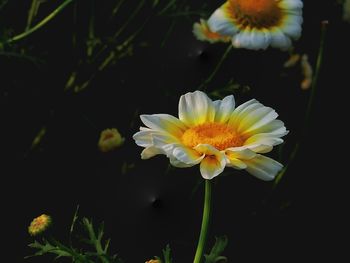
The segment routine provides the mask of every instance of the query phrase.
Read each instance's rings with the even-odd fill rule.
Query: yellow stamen
[[[232,128],[225,124],[217,123],[206,123],[191,128],[185,131],[182,137],[182,142],[187,146],[192,148],[200,144],[208,144],[214,147],[219,150],[224,150],[230,147],[237,147],[242,146],[244,142],[243,138],[232,129]]]
[[[278,5],[279,0],[229,0],[229,12],[234,15],[235,18],[242,27],[269,28],[277,25],[280,23],[282,16],[282,12]]]

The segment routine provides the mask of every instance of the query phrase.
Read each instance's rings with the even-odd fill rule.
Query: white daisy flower
[[[233,46],[237,48],[244,48],[256,50],[261,49],[265,49],[270,46],[285,50],[292,46],[291,38],[295,40],[299,38],[302,30],[301,25],[303,21],[302,14],[303,3],[299,0],[229,0],[212,14],[208,21],[208,25],[211,31],[222,35],[231,37]]]
[[[142,127],[133,137],[137,145],[145,148],[141,154],[141,159],[147,159],[159,154],[163,154],[167,156],[173,166],[182,168],[189,167],[199,164],[202,177],[206,179],[211,179],[223,172],[226,166],[241,170],[245,169],[251,174],[263,180],[273,180],[276,175],[283,167],[280,163],[261,154],[270,152],[274,146],[283,143],[282,137],[288,133],[282,121],[276,119],[278,115],[272,108],[265,106],[253,99],[235,108],[235,101],[233,96],[227,96],[222,100],[212,101],[204,92],[196,91],[181,96],[179,103],[179,118],[166,114],[140,115],[141,119],[146,127]]]

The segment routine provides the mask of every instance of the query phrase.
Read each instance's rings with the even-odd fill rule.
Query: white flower
[[[140,115],[141,119],[146,127],[142,127],[133,137],[137,145],[145,148],[141,154],[141,159],[147,159],[159,154],[164,154],[169,158],[172,165],[180,168],[193,166],[199,164],[202,177],[206,179],[211,179],[221,174],[226,166],[238,169],[245,169],[251,174],[263,180],[273,180],[276,175],[283,167],[279,162],[260,154],[270,152],[274,146],[283,143],[282,137],[288,133],[282,121],[276,119],[278,115],[273,109],[265,106],[253,99],[235,108],[235,101],[233,96],[228,96],[221,100],[213,101],[204,93],[199,91],[182,95],[179,102],[179,118],[166,114]]]
[[[285,50],[292,46],[291,39],[298,39],[301,34],[301,25],[303,21],[302,14],[303,3],[299,0],[229,0],[212,14],[208,21],[208,25],[211,31],[219,34],[223,36],[227,36],[231,37],[233,46],[239,48],[244,48],[257,50],[260,49],[265,49],[270,46]]]

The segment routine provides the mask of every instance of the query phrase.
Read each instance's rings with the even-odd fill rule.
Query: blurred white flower
[[[303,3],[299,0],[229,0],[214,12],[208,20],[208,25],[211,31],[231,38],[233,46],[237,48],[244,48],[256,50],[261,49],[265,49],[270,46],[285,50],[291,47],[292,43],[291,39],[295,40],[299,38],[302,30],[301,25],[303,21],[302,14]]]

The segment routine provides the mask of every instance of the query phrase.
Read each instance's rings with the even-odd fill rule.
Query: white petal
[[[234,111],[235,114],[239,114],[241,112],[250,105],[255,103],[259,103],[256,99],[252,99],[238,106]]]
[[[227,122],[235,107],[235,103],[234,96],[230,95],[231,96],[227,96],[222,100],[218,100],[213,102],[214,104],[216,113],[215,114],[215,122],[225,123]]]
[[[256,157],[250,160],[244,161],[247,165],[246,169],[249,173],[258,178],[265,181],[270,181],[274,179],[277,174],[283,167],[283,165],[276,161],[268,157],[261,155],[257,155]]]
[[[159,154],[163,154],[163,151],[155,147],[151,146],[150,147],[146,147],[142,152],[141,155],[141,159],[148,159],[154,156]]]
[[[286,35],[278,28],[274,28],[273,31],[273,33],[271,35],[271,46],[277,48],[279,48],[283,50],[288,50],[292,45],[291,39]]]
[[[249,135],[252,136],[255,134],[265,133],[269,136],[280,137],[284,136],[289,133],[288,132],[285,127],[283,122],[280,120],[274,120],[260,127],[253,130],[250,130]]]
[[[246,147],[247,147],[251,150],[257,153],[267,153],[273,150],[273,146],[269,145],[261,144],[252,144],[250,145],[246,145]]]
[[[244,146],[257,153],[266,153],[270,152],[273,148],[273,147],[282,143],[283,143],[283,139],[277,137],[269,134],[257,134],[245,140]]]
[[[288,9],[302,9],[303,7],[303,2],[300,0],[283,0],[278,4],[282,7]]]
[[[210,29],[212,32],[216,32],[222,35],[227,36],[233,36],[237,31],[238,33],[238,28],[235,26],[234,21],[230,15],[230,14],[227,9],[229,3],[227,2],[220,7],[221,8],[216,9],[214,13],[212,14],[208,20],[208,25]]]
[[[205,20],[201,19],[200,18],[200,23],[197,23],[199,22],[194,23],[193,27],[193,31],[192,31],[194,35],[195,35],[197,39],[202,41],[207,40],[207,38],[204,33],[203,30],[203,25],[202,27],[203,22],[206,23]]]
[[[247,167],[247,165],[242,161],[238,159],[232,158],[230,160],[229,158],[229,163],[226,165],[229,167],[231,167],[238,170],[246,169]]]
[[[180,120],[173,116],[166,114],[155,114],[151,115],[141,115],[140,117],[143,123],[150,128],[157,131],[163,131],[173,135],[173,136],[180,137],[183,133],[186,128],[186,127]]]
[[[181,162],[192,166],[197,164],[201,162],[205,155],[203,153],[202,155],[195,151],[195,150],[185,147],[181,147],[179,146],[174,149],[172,154],[173,154],[174,157]]]
[[[229,121],[229,125],[233,127],[238,128],[239,125],[242,120],[248,115],[256,109],[264,107],[263,105],[255,100],[250,100],[252,101],[248,101],[248,103],[245,103],[236,108],[232,114],[231,115]]]
[[[216,155],[220,156],[223,154],[220,151],[211,145],[207,144],[200,144],[193,148],[197,151],[197,152],[208,155]]]
[[[244,29],[244,30],[237,34],[238,35],[233,36],[232,41],[233,45],[238,48],[244,48],[256,50],[262,49],[266,49],[269,45],[271,41],[271,37],[269,31],[266,29],[259,30],[257,29]]]
[[[213,103],[209,97],[204,93],[200,91],[196,91],[194,92],[190,92],[180,97],[179,106],[179,119],[188,126],[190,127],[207,122],[213,122],[215,117],[215,108]]]
[[[200,167],[200,171],[203,178],[207,179],[211,179],[217,176],[221,173],[222,173],[225,167],[228,162],[228,160],[224,153],[219,151],[214,147],[210,145],[206,144],[201,144],[199,145],[198,145],[194,148],[197,152],[205,154],[205,158],[201,161]]]
[[[152,139],[153,145],[157,147],[157,148],[161,148],[165,146],[165,145],[172,144],[178,144],[181,142],[176,138],[174,137],[169,134],[160,132],[152,134]]]
[[[278,145],[282,143],[283,143],[283,139],[273,136],[269,134],[261,133],[263,134],[258,134],[254,135],[246,140],[244,144],[246,146],[254,144],[260,144],[274,146]]]
[[[241,160],[253,159],[251,158],[255,157],[256,153],[250,149],[244,146],[240,147],[237,147],[229,148],[225,150],[226,156],[228,156],[228,158],[243,159]]]
[[[268,107],[260,107],[246,115],[241,121],[239,125],[238,130],[242,135],[258,128],[270,122],[278,117],[278,115],[272,108]]]
[[[250,43],[251,39],[250,38],[250,34],[249,30],[245,30],[238,33],[232,37],[232,43],[234,47],[239,48],[245,48],[250,49]]]
[[[281,27],[281,29],[285,34],[294,39],[298,39],[301,35],[302,29],[301,25],[303,21],[303,20],[302,16],[290,15],[289,15],[287,20],[285,21]]]
[[[174,166],[174,167],[181,168],[187,168],[192,166],[194,165],[189,164],[191,165],[182,162],[177,159],[173,156],[169,156],[170,162],[170,164]]]
[[[153,144],[152,139],[152,130],[142,130],[133,135],[133,139],[134,139],[136,144],[142,147],[147,147],[152,145]]]

